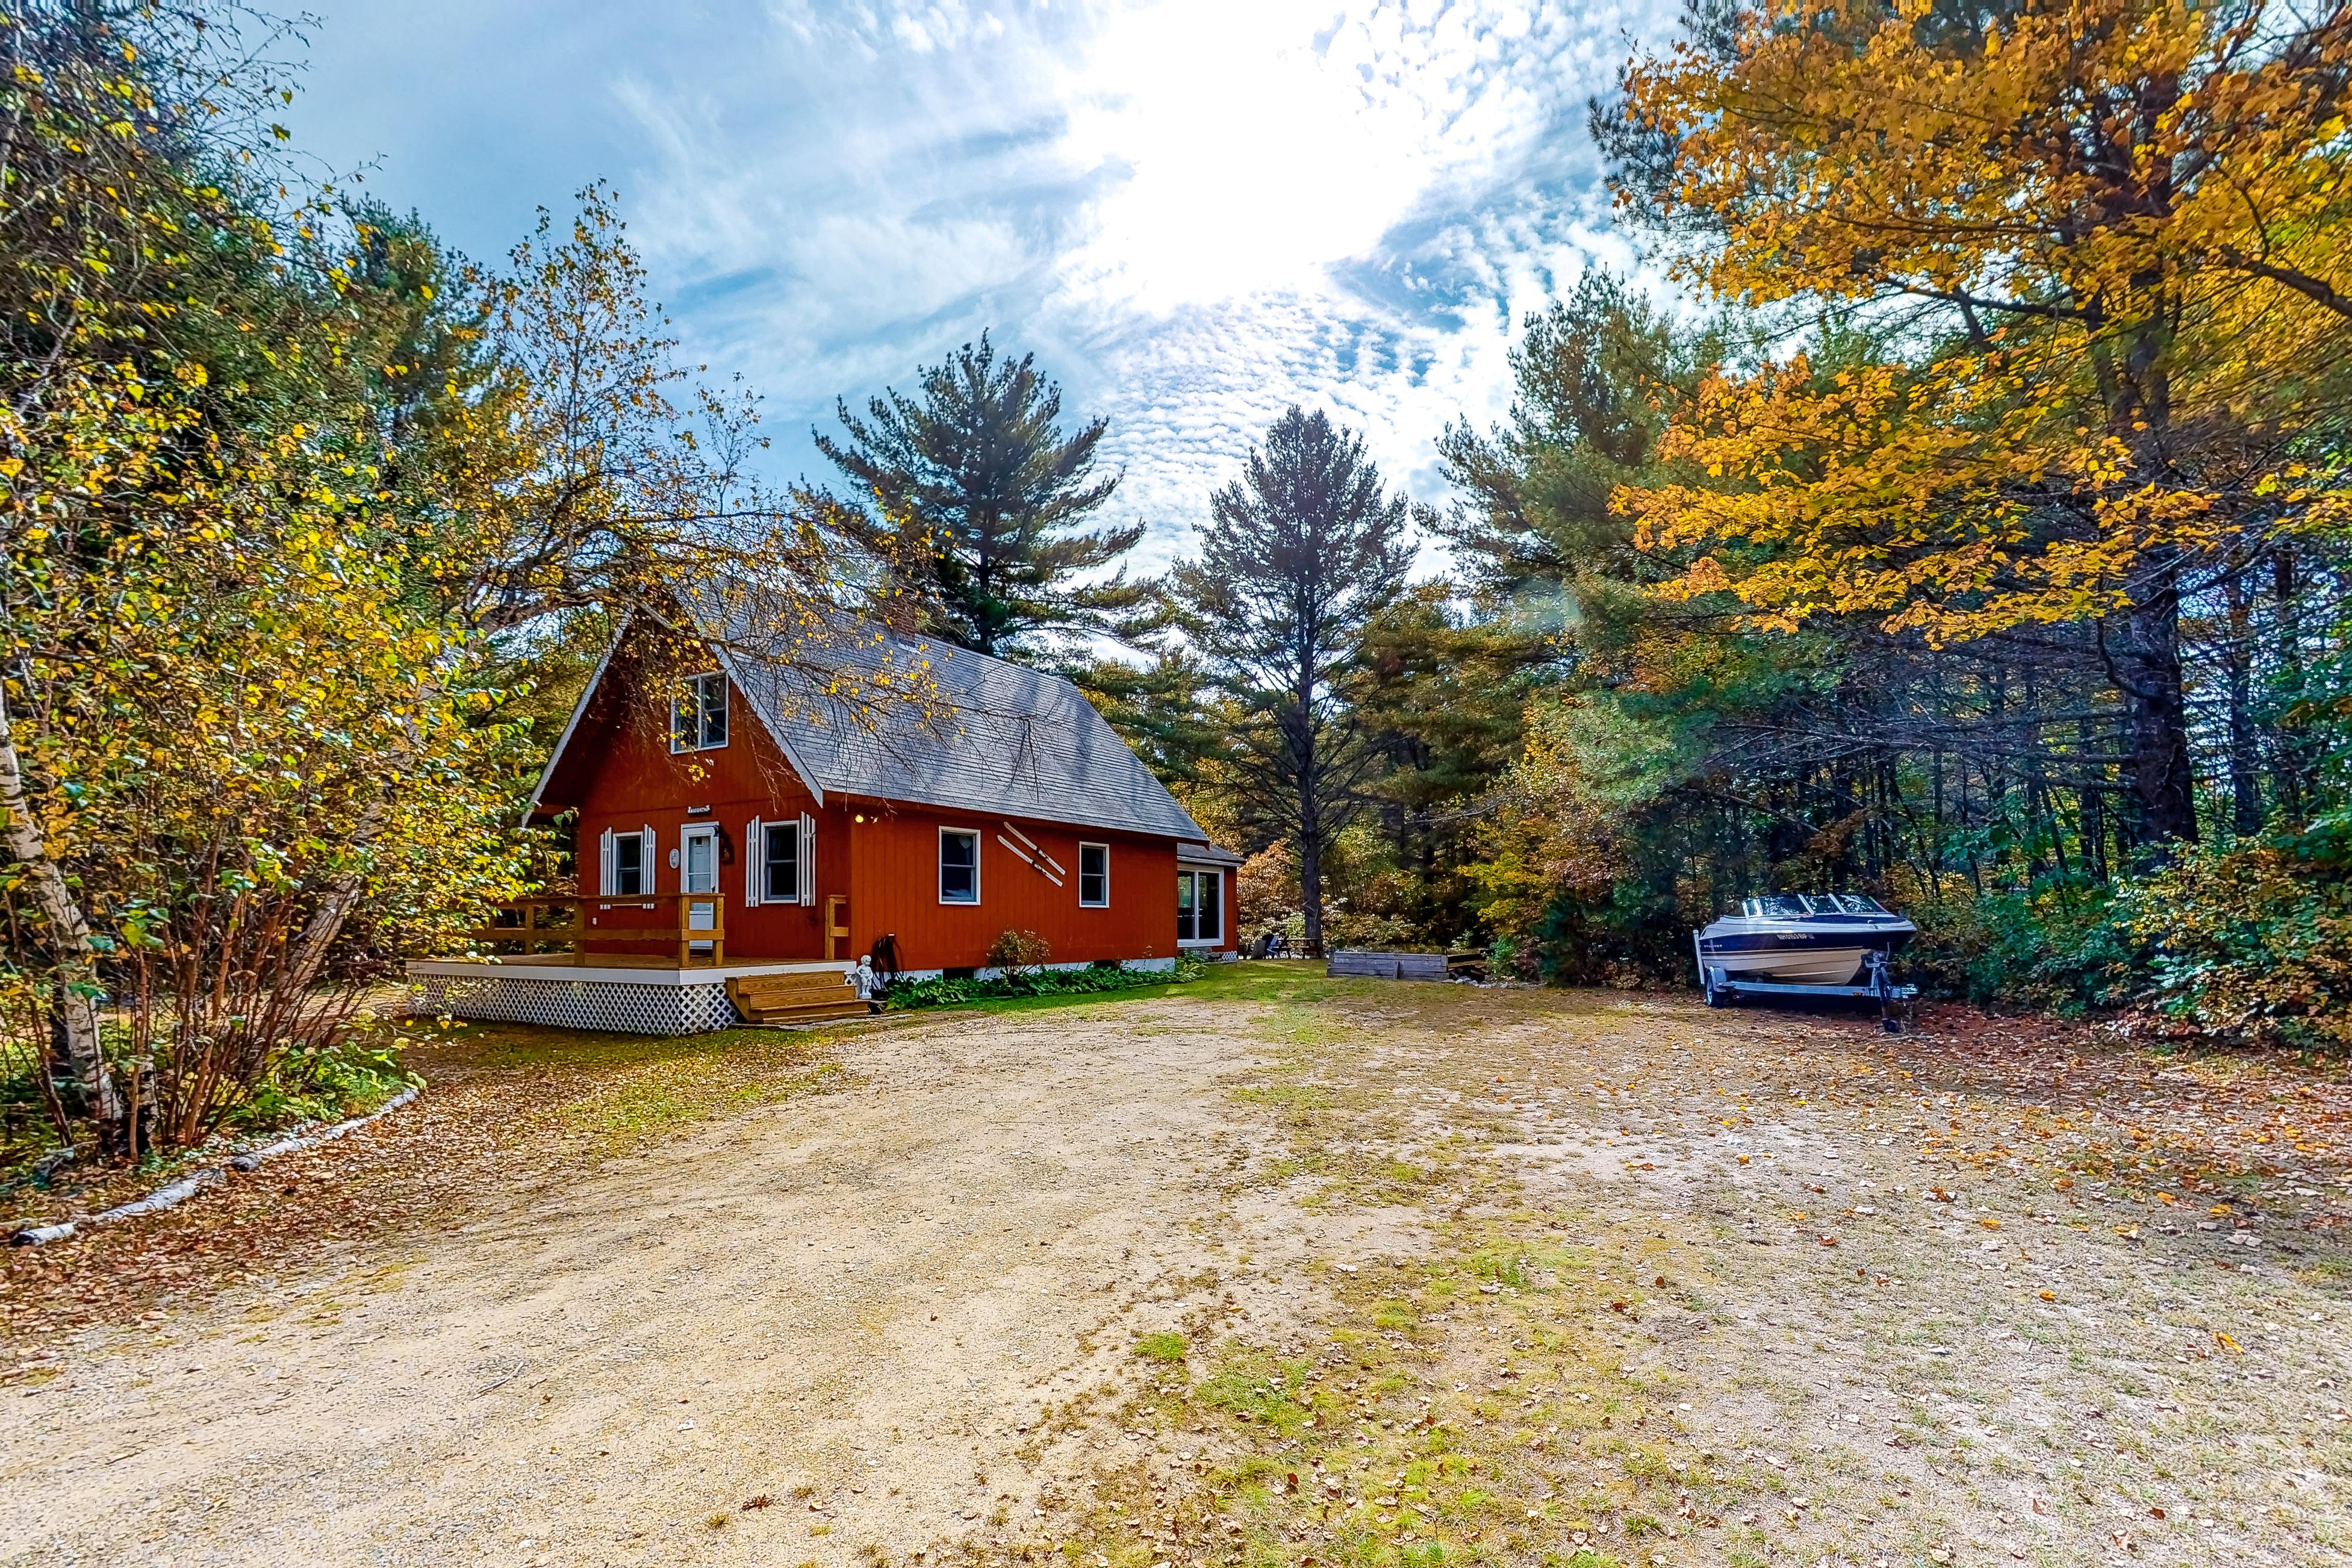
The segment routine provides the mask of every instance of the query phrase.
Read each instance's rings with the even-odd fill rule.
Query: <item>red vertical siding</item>
[[[894,933],[902,967],[909,969],[979,967],[990,945],[1006,930],[1034,931],[1049,944],[1051,963],[1071,963],[1175,955],[1175,850],[1171,841],[1021,819],[1008,819],[1060,866],[1058,888],[1040,863],[1027,863],[1006,844],[1021,846],[1003,816],[868,801],[854,806],[852,827],[852,897],[849,923],[859,952],[869,952],[876,934]],[[977,905],[941,904],[938,897],[938,836],[943,826],[975,831],[981,835],[981,900]],[[1082,908],[1078,902],[1078,846],[1082,841],[1109,845],[1109,903],[1106,908]]]
[[[653,892],[682,891],[682,868],[670,864],[685,826],[708,823],[720,829],[719,892],[725,903],[726,950],[730,959],[805,960],[822,957],[823,894],[849,891],[848,850],[838,809],[821,809],[737,695],[730,694],[730,743],[716,750],[673,755],[663,736],[645,725],[599,725],[597,733],[574,740],[589,748],[575,832],[580,889],[590,896],[599,889],[601,834],[653,826]],[[745,905],[747,859],[759,851],[748,839],[751,821],[794,818],[804,812],[816,816],[816,905]]]

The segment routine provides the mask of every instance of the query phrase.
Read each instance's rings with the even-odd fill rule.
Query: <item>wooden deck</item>
[[[512,956],[535,963],[572,963],[579,966],[668,969],[717,968],[725,966],[725,900],[720,893],[529,899],[491,906],[486,923],[455,933],[463,941],[484,948],[517,950]],[[612,952],[617,945],[641,949],[656,944],[667,950],[658,953]]]
[[[593,955],[583,964],[566,953],[410,960],[405,969],[415,987],[411,1008],[419,1014],[587,1030],[680,1037],[745,1023],[784,1026],[856,1016],[867,1010],[849,982],[850,965],[843,962],[744,961],[682,966],[670,960],[645,955]]]
[[[682,965],[670,956],[594,953],[583,964],[567,954],[468,955],[410,959],[406,966],[410,974],[477,975],[486,977],[540,974],[583,979],[610,978],[716,985],[746,977],[808,973],[844,974],[855,966],[850,962],[749,958],[731,954],[722,964],[703,960]]]
[[[508,956],[497,966],[506,968],[520,964],[536,965],[550,964],[651,971],[680,971],[725,967],[716,959],[702,955],[690,955],[689,961],[682,965],[675,956],[597,952],[583,960],[562,952]],[[737,959],[735,965],[755,964],[757,960]]]

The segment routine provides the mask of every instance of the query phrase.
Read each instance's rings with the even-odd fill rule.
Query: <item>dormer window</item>
[[[728,682],[723,672],[710,672],[685,678],[673,699],[671,752],[681,752],[722,748],[728,742]]]

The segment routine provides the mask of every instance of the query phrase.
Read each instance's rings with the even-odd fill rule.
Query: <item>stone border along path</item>
[[[10,1246],[42,1246],[76,1238],[83,1226],[95,1226],[167,1211],[226,1180],[228,1169],[249,1173],[266,1161],[331,1142],[415,1100],[422,1086],[410,1085],[373,1111],[322,1129],[287,1137],[262,1147],[232,1156],[221,1165],[200,1169],[138,1199],[90,1215],[19,1230],[9,1237]]]

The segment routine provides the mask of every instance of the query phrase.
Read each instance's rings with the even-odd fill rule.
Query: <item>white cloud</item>
[[[632,226],[697,358],[766,387],[783,468],[813,463],[806,426],[829,421],[836,395],[857,402],[989,327],[1064,381],[1068,410],[1112,416],[1110,451],[1129,473],[1113,510],[1153,522],[1152,555],[1176,550],[1248,445],[1289,402],[1322,407],[1363,430],[1391,479],[1434,494],[1433,438],[1450,417],[1494,418],[1508,400],[1506,353],[1518,319],[1594,260],[1622,269],[1633,256],[1608,228],[1581,110],[1662,0],[1604,0],[1583,10],[1492,0],[777,0],[764,16],[671,10],[658,27],[622,0],[580,9],[515,0],[562,18],[568,75],[542,64],[517,71],[545,100],[499,110],[525,144],[486,141],[476,168],[403,169],[400,148],[386,148],[398,197],[435,210],[431,179],[496,178],[503,159],[534,168],[560,162],[561,138],[588,148],[622,187]],[[435,71],[383,57],[407,37],[365,23],[373,80]],[[428,0],[490,51],[497,29],[459,0]],[[524,16],[503,46],[526,60],[552,36]]]
[[[1604,84],[1620,46],[1601,42],[1591,15],[1571,23],[1517,7],[1386,5],[1339,15],[1317,6],[1192,7],[1139,15],[1110,29],[1074,74],[1072,146],[1129,174],[1097,205],[1085,237],[1061,260],[1041,312],[1087,321],[1116,432],[1112,447],[1130,466],[1122,502],[1162,524],[1150,548],[1171,552],[1253,439],[1290,402],[1321,407],[1364,432],[1387,474],[1426,498],[1442,490],[1432,442],[1449,419],[1496,417],[1508,399],[1507,352],[1519,321],[1596,259],[1622,268],[1632,257],[1606,228],[1580,125],[1583,97]]]

